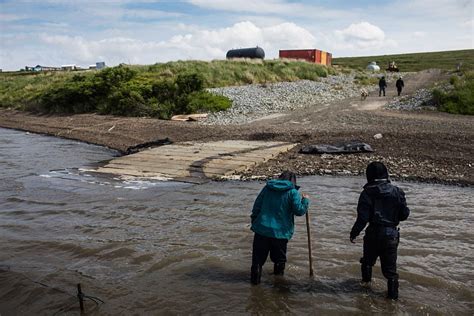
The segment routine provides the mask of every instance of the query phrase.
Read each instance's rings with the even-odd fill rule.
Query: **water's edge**
[[[253,288],[249,283],[252,235],[249,215],[254,201],[264,181],[228,181],[194,185],[172,182],[137,181],[132,179],[106,178],[82,172],[80,169],[111,158],[117,153],[106,148],[72,141],[0,129],[0,199],[0,314],[34,314],[77,313],[76,284],[80,282],[85,293],[103,300],[105,304],[86,301],[86,312],[92,315],[141,314],[219,314],[223,313],[350,314],[384,313],[397,314],[471,314],[474,300],[473,287],[474,235],[472,231],[474,196],[472,188],[405,182],[396,182],[406,193],[412,213],[406,222],[401,223],[401,240],[398,262],[400,277],[400,299],[397,304],[385,300],[385,282],[378,262],[374,270],[374,282],[370,290],[359,286],[359,259],[362,253],[362,235],[353,246],[349,241],[349,231],[355,219],[355,208],[359,194],[365,182],[363,177],[330,177],[310,176],[297,179],[303,190],[311,197],[310,213],[315,279],[308,278],[308,252],[304,217],[295,219],[295,236],[288,244],[288,265],[284,278],[275,278],[271,273],[273,268],[269,259],[265,266],[261,285]]]

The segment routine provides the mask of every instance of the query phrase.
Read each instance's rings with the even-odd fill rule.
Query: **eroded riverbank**
[[[15,111],[0,109],[0,126],[84,141],[105,146],[125,152],[131,147],[146,143],[167,139],[173,142],[189,141],[252,140],[284,141],[300,144],[292,150],[238,175],[244,178],[262,178],[271,177],[286,169],[292,169],[300,175],[362,175],[369,161],[380,160],[387,165],[394,179],[465,185],[474,185],[474,118],[470,116],[453,115],[434,111],[404,111],[384,110],[383,105],[397,99],[396,90],[389,88],[386,97],[380,97],[373,93],[365,100],[350,98],[329,103],[324,98],[319,103],[317,97],[302,100],[296,110],[279,113],[264,111],[259,113],[259,118],[255,120],[256,111],[251,113],[253,120],[239,124],[227,124],[207,125],[196,122],[178,122],[153,119],[106,116],[87,114],[66,116],[38,115]],[[325,144],[334,144],[354,140],[362,141],[372,146],[374,153],[347,155],[301,155],[299,151],[304,145]],[[411,95],[434,84],[445,75],[436,70],[410,74],[406,79],[403,95]],[[302,93],[307,94],[306,83],[302,82]],[[290,85],[298,94],[298,83]],[[377,134],[381,134],[382,138],[373,138]],[[291,103],[298,99],[292,96]]]
[[[129,118],[93,115],[55,116],[38,116],[20,112],[0,110],[0,126],[84,141],[109,147],[124,152],[129,148],[141,144],[167,138],[173,142],[188,141],[212,141],[230,139],[284,141],[300,143],[296,148],[248,171],[240,173],[243,178],[262,177],[271,177],[286,169],[291,169],[302,175],[360,175],[364,173],[367,163],[373,160],[382,160],[387,164],[393,178],[417,181],[469,185],[474,184],[474,126],[472,118],[441,113],[413,113],[386,111],[331,111],[324,109],[320,111],[292,113],[272,120],[264,120],[245,125],[225,126],[205,126],[190,122],[175,122],[144,118]],[[350,140],[359,140],[370,144],[376,152],[372,153],[349,155],[307,155],[298,153],[303,145],[318,144],[332,144]],[[374,135],[380,133],[384,136],[380,139],[374,139]]]

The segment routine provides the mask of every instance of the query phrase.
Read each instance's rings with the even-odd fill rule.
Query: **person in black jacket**
[[[400,76],[398,80],[396,82],[396,86],[398,94],[399,97],[401,93],[404,86],[404,83],[401,76]]]
[[[399,231],[397,227],[400,221],[404,221],[408,218],[410,211],[406,203],[405,195],[403,190],[391,184],[388,175],[388,171],[385,165],[380,162],[371,162],[368,166],[366,170],[367,183],[360,195],[357,208],[357,219],[352,228],[350,235],[350,241],[354,244],[356,238],[368,223],[369,225],[365,231],[363,250],[363,256],[360,260],[362,276],[362,282],[367,283],[371,282],[372,267],[380,256],[382,272],[387,281],[388,292],[387,296],[391,299],[398,299],[398,287],[399,287],[396,263],[397,257],[397,250],[399,242]]]
[[[383,96],[385,96],[385,89],[387,86],[387,84],[384,76],[382,76],[382,77],[379,81],[379,98],[382,94],[383,91]]]

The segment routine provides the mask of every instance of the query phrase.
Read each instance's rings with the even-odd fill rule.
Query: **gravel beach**
[[[401,97],[396,96],[395,81],[397,74],[388,77],[387,97],[379,97],[376,86],[367,87],[370,96],[362,101],[360,97],[360,87],[355,84],[353,75],[348,74],[323,78],[319,81],[304,81],[211,89],[213,93],[225,95],[233,100],[233,107],[227,111],[210,115],[207,120],[199,122],[183,122],[167,121],[148,118],[127,118],[89,114],[66,116],[35,115],[6,109],[0,109],[0,127],[11,128],[69,138],[107,146],[125,152],[129,147],[148,142],[168,138],[173,142],[186,141],[208,141],[230,139],[285,141],[299,143],[294,149],[235,177],[241,179],[272,177],[286,169],[294,170],[301,175],[318,174],[329,175],[359,175],[364,173],[367,163],[374,160],[384,161],[390,170],[392,178],[418,181],[467,185],[474,184],[474,117],[440,113],[425,105],[430,96],[429,88],[447,76],[436,69],[416,73],[404,74],[405,88]],[[305,145],[318,144],[333,144],[354,140],[365,142],[375,149],[373,153],[334,155],[316,155],[300,154],[299,150]]]

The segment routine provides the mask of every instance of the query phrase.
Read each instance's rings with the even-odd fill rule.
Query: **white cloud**
[[[248,0],[233,1],[223,0],[189,0],[188,2],[194,5],[205,8],[209,9],[230,11],[239,12],[244,12],[267,13],[281,13],[289,10],[298,8],[302,8],[300,4],[296,4],[286,3],[282,1],[276,0],[264,0],[260,1]]]
[[[347,11],[331,9],[319,6],[305,4],[294,2],[289,2],[281,0],[241,0],[237,1],[221,0],[188,0],[189,3],[206,9],[227,11],[232,12],[248,12],[256,14],[279,14],[285,16],[317,17],[328,18],[343,18],[352,15],[352,13]]]
[[[0,21],[1,23],[6,22],[8,22],[20,20],[25,18],[25,16],[24,15],[10,14],[4,13],[0,13]]]
[[[387,40],[384,31],[377,26],[367,22],[361,22],[349,25],[348,27],[342,30],[338,30],[334,31],[334,41],[330,45],[336,48],[369,49],[390,46],[396,46],[396,43],[392,40]]]
[[[460,25],[463,27],[474,29],[474,19],[469,20],[465,21]],[[473,36],[474,36],[474,34],[470,34]]]
[[[310,48],[315,46],[317,42],[315,37],[307,30],[292,23],[287,22],[271,27],[267,27],[262,29],[265,39],[266,45],[267,45],[277,50],[281,48],[287,49],[292,48]]]
[[[100,1],[94,0],[42,0],[43,3],[64,4],[85,5],[94,4],[100,2],[106,4],[120,4],[135,3],[138,1],[134,0],[98,0]],[[154,3],[159,1],[157,0],[141,0],[138,2],[143,3]],[[32,0],[26,0],[26,2],[30,1]]]
[[[150,59],[150,53],[158,54],[161,47],[160,43],[152,42],[145,42],[128,38],[120,37],[91,41],[89,41],[79,36],[72,37],[70,36],[44,34],[40,36],[44,43],[49,45],[51,49],[59,48],[62,53],[63,59],[59,61],[48,61],[49,64],[65,63],[72,64],[89,64],[99,60],[104,60],[109,64],[118,64],[123,62],[128,63],[139,63]]]
[[[413,31],[413,36],[417,38],[421,38],[426,36],[426,32],[419,31],[415,31],[414,33]]]
[[[399,8],[404,8],[404,11],[408,14],[416,13],[424,16],[428,16],[432,18],[436,16],[437,17],[447,18],[452,17],[459,17],[467,15],[471,15],[472,17],[473,4],[472,0],[399,0],[394,5]]]
[[[263,15],[248,15],[245,14],[241,15],[237,15],[231,19],[233,23],[237,23],[243,21],[248,21],[253,23],[261,27],[265,27],[272,26],[280,24],[287,22],[285,18],[277,16]]]
[[[385,33],[378,27],[367,22],[359,22],[361,23],[352,24],[345,29],[336,31],[336,33],[348,41],[352,41],[373,42],[383,41],[385,37]]]
[[[102,59],[110,65],[126,62],[146,64],[155,62],[182,59],[208,59],[224,58],[227,49],[259,45],[264,48],[267,58],[277,57],[278,49],[303,48],[316,48],[326,50],[337,56],[373,55],[421,51],[474,48],[473,0],[395,0],[371,6],[351,2],[342,7],[329,1],[272,0],[243,0],[239,1],[215,0],[182,0],[187,6],[160,5],[164,0],[139,0],[138,2],[154,2],[148,9],[134,5],[137,1],[129,0],[17,0],[4,2],[0,6],[0,69],[17,69],[27,64],[42,64],[49,65],[74,63],[86,65]]]
[[[169,12],[157,10],[141,10],[133,9],[135,10],[130,10],[124,11],[123,16],[126,18],[137,18],[152,19],[169,18],[174,17],[174,18],[178,17],[182,17],[186,15],[180,13],[174,12]]]
[[[146,41],[123,37],[116,37],[99,40],[88,40],[79,36],[70,36],[42,34],[39,38],[53,50],[60,49],[64,59],[60,63],[66,63],[87,64],[100,60],[105,60],[107,64],[112,65],[124,62],[147,64],[164,61],[182,59],[200,59],[204,60],[223,59],[229,49],[235,48],[260,46],[264,48],[268,58],[276,57],[280,48],[314,47],[316,40],[311,33],[293,23],[286,23],[265,27],[259,27],[249,21],[236,23],[230,27],[215,30],[197,29],[186,34],[175,35],[164,41]],[[53,61],[45,61],[44,63],[51,64],[58,63]]]
[[[102,25],[116,22],[121,23],[123,18],[128,19],[151,19],[174,18],[180,18],[187,15],[179,12],[166,11],[154,9],[141,9],[127,8],[125,4],[134,2],[132,0],[88,1],[90,0],[76,1],[57,0],[59,1],[50,0],[49,2],[65,5],[68,7],[68,18],[79,21],[83,21],[89,24],[92,22],[98,22]],[[44,16],[49,17],[50,12],[44,11],[40,13]],[[140,0],[140,4],[145,1]],[[29,17],[35,17],[34,15]]]

